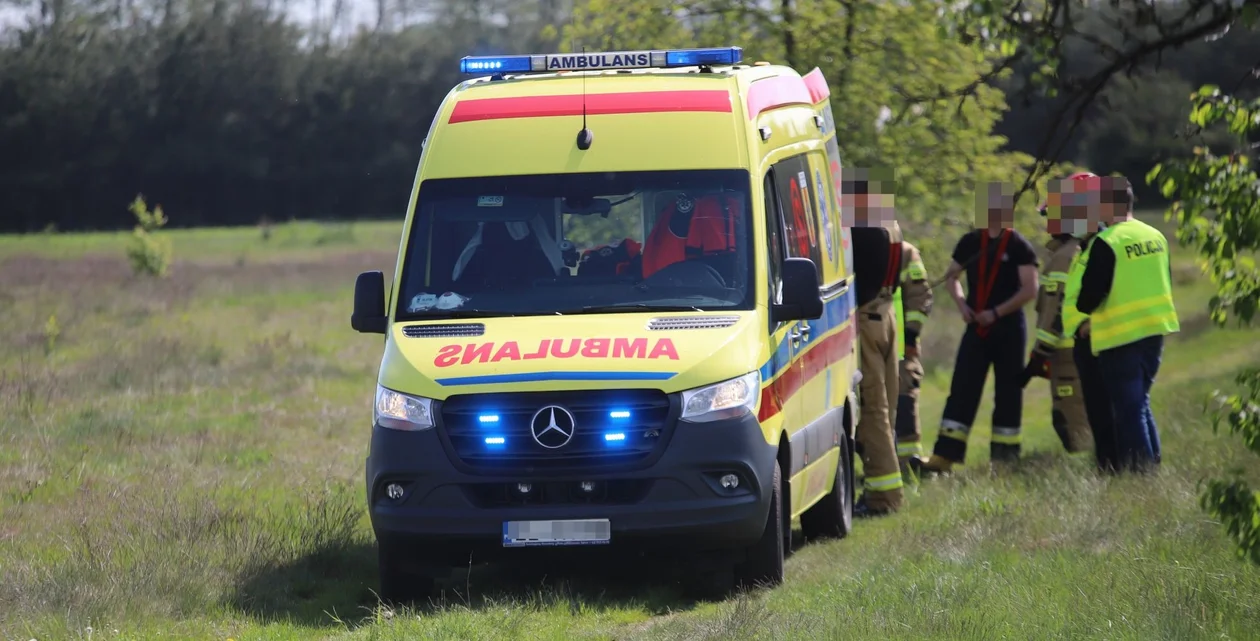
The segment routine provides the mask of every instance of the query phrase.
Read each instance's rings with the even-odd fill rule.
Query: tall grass
[[[989,474],[983,420],[973,436],[972,459],[960,475],[920,485],[901,516],[862,523],[847,540],[798,546],[783,587],[714,603],[686,598],[678,568],[627,560],[614,566],[477,567],[457,573],[434,602],[399,611],[378,607],[374,547],[365,512],[362,481],[371,391],[381,343],[348,330],[353,276],[363,269],[391,270],[398,239],[357,224],[349,237],[302,230],[304,241],[286,244],[282,225],[265,242],[257,230],[170,231],[178,258],[165,280],[136,280],[109,237],[55,235],[58,251],[30,252],[32,239],[0,239],[0,443],[0,638],[475,639],[731,639],[1254,638],[1260,627],[1260,571],[1236,559],[1224,534],[1195,505],[1198,482],[1232,466],[1260,476],[1253,459],[1205,425],[1202,399],[1237,369],[1260,360],[1258,333],[1195,325],[1209,292],[1185,262],[1178,265],[1177,296],[1187,330],[1170,344],[1154,401],[1165,443],[1165,469],[1155,478],[1099,479],[1087,458],[1064,455],[1049,426],[1048,395],[1036,381],[1026,393],[1027,458],[1013,473]],[[943,293],[925,340],[930,374],[921,412],[928,444],[934,435],[959,326]]]

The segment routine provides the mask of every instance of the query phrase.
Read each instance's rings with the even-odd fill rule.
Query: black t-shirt
[[[890,243],[889,231],[880,227],[852,227],[851,232],[852,236],[856,297],[857,304],[861,306],[875,299],[878,295],[888,270]]]
[[[984,308],[995,307],[1014,296],[1020,288],[1019,267],[1025,265],[1038,265],[1039,261],[1031,243],[1017,231],[1009,230],[1010,237],[1001,257],[996,256],[1000,238],[988,238],[985,262],[991,272],[993,263],[998,265],[998,272]],[[955,262],[966,267],[967,291],[966,301],[969,307],[979,312],[976,298],[979,287],[980,268],[981,234],[988,234],[988,230],[975,230],[964,235],[956,245],[952,257]]]

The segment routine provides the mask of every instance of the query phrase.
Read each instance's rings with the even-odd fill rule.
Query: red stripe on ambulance
[[[628,92],[616,93],[586,94],[585,107],[587,115],[602,115],[669,112],[705,112],[730,113],[732,109],[730,93],[724,90],[690,90],[684,91]],[[448,122],[453,123],[500,119],[565,116],[580,116],[583,112],[583,98],[581,94],[472,99],[456,103]]]
[[[851,354],[855,333],[856,317],[851,317],[848,324],[840,331],[825,338],[814,344],[798,358],[803,359],[803,366],[799,367],[794,363],[790,364],[779,377],[763,388],[758,416],[759,421],[764,421],[782,412],[782,406],[808,382],[831,366]]]

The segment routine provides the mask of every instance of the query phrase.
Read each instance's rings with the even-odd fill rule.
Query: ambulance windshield
[[[538,175],[427,180],[421,184],[404,260],[397,318],[406,319],[723,309],[752,309],[754,292],[748,171],[738,170],[686,170]]]

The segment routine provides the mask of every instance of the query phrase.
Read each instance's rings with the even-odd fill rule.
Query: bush
[[[127,247],[126,253],[136,274],[162,277],[167,274],[173,253],[168,238],[158,236],[154,233],[166,224],[167,220],[160,205],[150,210],[142,195],[138,195],[128,208],[138,221],[134,230],[132,243]]]

